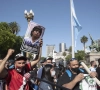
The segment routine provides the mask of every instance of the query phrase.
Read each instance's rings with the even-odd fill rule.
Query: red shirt
[[[14,69],[10,70],[8,70],[8,75],[6,79],[7,85],[8,90],[30,90],[29,87],[30,89],[29,84],[28,82],[27,82],[25,77],[19,73]],[[25,73],[29,72],[31,70],[31,66],[29,62],[28,64],[25,65]]]

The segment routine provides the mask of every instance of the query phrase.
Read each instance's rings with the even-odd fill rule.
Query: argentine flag
[[[75,35],[74,33],[75,37],[75,46],[76,48],[76,43],[77,37],[79,33],[82,28],[76,16],[74,6],[73,0],[70,1],[72,1],[71,4],[72,17],[73,27],[74,31]]]

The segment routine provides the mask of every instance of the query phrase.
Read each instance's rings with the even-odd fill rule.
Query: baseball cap
[[[40,61],[40,63],[44,63],[46,60],[46,58],[44,58],[44,59]]]
[[[26,61],[28,59],[24,56],[22,55],[24,54],[20,54],[20,53],[15,56],[15,61],[24,60]]]
[[[47,57],[46,61],[47,60],[51,60],[52,62],[53,58],[51,57]]]

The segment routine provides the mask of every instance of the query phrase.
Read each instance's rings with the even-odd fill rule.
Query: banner
[[[31,21],[32,22],[29,22],[27,30],[24,38],[21,46],[20,50],[25,52],[29,52],[33,54],[38,54],[39,50],[39,40],[43,37],[45,29],[44,27],[36,23]]]

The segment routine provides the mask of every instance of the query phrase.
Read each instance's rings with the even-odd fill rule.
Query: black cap
[[[15,57],[15,61],[24,60],[25,60],[26,62],[27,58],[21,54],[17,54]]]
[[[44,58],[44,59],[40,61],[40,63],[44,63],[46,60],[46,58]]]
[[[52,62],[53,58],[51,57],[49,57],[45,60],[51,60]]]

